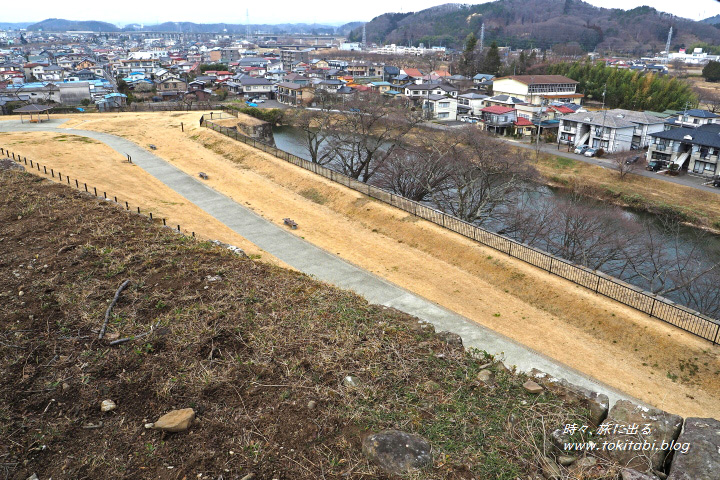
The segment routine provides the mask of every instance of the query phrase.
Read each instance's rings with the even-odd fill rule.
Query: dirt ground
[[[145,113],[72,117],[66,125],[122,135],[142,145],[158,144],[157,154],[192,175],[201,170],[210,174],[210,185],[280,225],[287,215],[297,220],[301,227],[294,233],[362,267],[648,403],[685,416],[708,416],[720,418],[720,405],[717,401],[720,383],[720,348],[675,328],[500,253],[390,207],[210,131],[196,127],[200,114],[168,113]],[[180,121],[186,124],[185,133],[180,132]]]

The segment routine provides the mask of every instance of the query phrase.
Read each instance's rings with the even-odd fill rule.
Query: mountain
[[[618,51],[636,54],[663,50],[669,29],[673,27],[673,48],[701,41],[720,45],[720,30],[707,24],[677,17],[645,6],[627,10],[599,8],[579,0],[499,0],[477,5],[447,4],[412,13],[388,13],[377,17],[365,25],[369,42],[382,43],[440,45],[449,47],[462,48],[466,36],[471,32],[480,37],[481,25],[485,24],[485,46],[494,40],[500,45],[507,45],[516,48],[549,48],[557,44],[576,43],[586,51]],[[362,27],[351,31],[350,40],[360,40],[362,33]]]
[[[253,32],[261,32],[274,34],[293,33],[339,35],[344,35],[362,24],[361,22],[353,22],[338,27],[322,24],[307,24],[303,23],[293,24],[288,23],[271,25],[265,24],[227,24],[223,23],[201,24],[190,22],[166,22],[154,25],[129,24],[121,29],[112,24],[98,21],[75,21],[52,18],[33,24],[22,24],[29,30],[39,30],[55,32],[62,32],[70,30],[75,30],[101,32],[133,31],[193,33],[224,33],[243,34],[249,29]]]
[[[27,26],[27,30],[32,31],[37,31],[62,32],[71,30],[80,31],[94,31],[115,32],[121,30],[116,26],[107,22],[93,21],[77,21],[52,18]]]
[[[701,20],[702,23],[708,23],[706,24],[716,25],[720,24],[720,14]]]
[[[15,30],[20,29],[28,27],[27,26],[32,24],[32,22],[20,22],[16,23],[0,22],[0,30],[11,30],[9,29]]]

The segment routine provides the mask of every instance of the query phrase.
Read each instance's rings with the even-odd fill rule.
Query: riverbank
[[[670,215],[689,225],[708,230],[720,235],[720,197],[715,193],[630,173],[622,179],[616,170],[589,164],[574,159],[541,152],[538,161],[534,163],[546,185],[563,190],[578,190],[584,195],[639,212]],[[520,151],[527,155],[527,150]]]

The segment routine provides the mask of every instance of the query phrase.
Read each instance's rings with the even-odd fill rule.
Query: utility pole
[[[665,56],[665,63],[667,64],[669,61],[669,56],[673,29],[671,25],[668,35],[665,51],[666,55]]]
[[[600,143],[600,148],[602,148],[602,144],[604,137],[605,133],[604,131],[605,127],[606,115],[607,111],[605,107],[606,88],[607,86],[606,83],[604,88],[603,95],[603,101],[602,105],[603,111],[603,118]],[[609,137],[608,139],[608,151],[609,149]]]

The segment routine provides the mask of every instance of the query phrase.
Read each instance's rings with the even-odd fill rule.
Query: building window
[[[442,112],[438,113],[438,118],[449,118],[449,113],[447,112]]]

